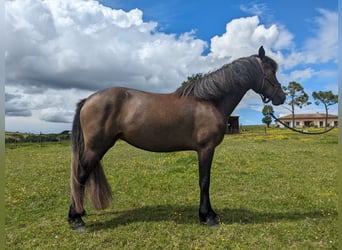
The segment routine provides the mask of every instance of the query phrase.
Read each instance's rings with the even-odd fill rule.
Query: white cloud
[[[44,121],[53,122],[67,123],[71,123],[73,119],[74,112],[69,111],[71,110],[66,110],[62,108],[58,107],[49,107],[51,108],[46,108],[41,110],[41,112],[40,119]]]
[[[44,1],[26,0],[6,2],[7,12],[6,16],[8,36],[6,48],[7,83],[27,85],[44,86],[55,88],[68,88],[72,87],[92,90],[96,90],[117,84],[131,86],[144,89],[154,88],[162,90],[169,90],[185,78],[191,69],[190,65],[201,63],[198,59],[206,46],[205,42],[195,38],[189,33],[178,37],[157,32],[155,29],[157,24],[152,22],[144,22],[142,18],[143,12],[135,8],[128,12],[108,8],[95,1],[66,1],[50,0]]]
[[[303,48],[299,48],[297,51],[293,50],[291,52],[288,56],[282,58],[281,62],[286,69],[290,69],[302,64],[309,65],[307,64],[323,63],[332,62],[337,63],[338,41],[338,17],[337,12],[333,12],[328,10],[318,9],[319,15],[314,18],[313,23],[315,28],[313,36],[305,41]]]
[[[268,9],[267,5],[266,4],[256,3],[252,3],[248,4],[242,4],[240,5],[240,9],[245,12],[252,15],[260,16],[265,13]]]
[[[306,80],[311,78],[315,73],[315,71],[311,68],[307,68],[303,70],[294,70],[290,73],[289,78],[292,81],[302,82],[306,81]]]
[[[218,58],[222,58],[226,57],[231,59],[236,59],[240,57],[252,54],[256,54],[256,48],[258,48],[262,45],[265,47],[267,54],[271,56],[276,54],[272,53],[270,49],[281,49],[291,45],[293,36],[283,27],[278,26],[274,24],[268,27],[260,23],[258,16],[252,16],[254,17],[239,18],[233,20],[226,25],[226,32],[220,36],[218,34],[211,39],[211,53],[210,55]]]
[[[258,16],[236,19],[228,23],[226,32],[221,36],[214,36],[211,41],[211,49],[212,53],[208,56],[201,56],[208,44],[204,41],[195,38],[195,34],[191,32],[179,35],[161,33],[156,30],[157,24],[153,22],[144,22],[142,10],[134,9],[128,12],[108,8],[95,1],[85,1],[77,0],[73,1],[51,0],[42,1],[32,0],[6,2],[7,13],[6,17],[8,37],[6,47],[7,84],[14,85],[20,83],[21,85],[56,88],[68,88],[72,87],[92,90],[96,90],[116,84],[132,86],[144,89],[156,89],[160,91],[172,90],[184,79],[193,73],[204,72],[221,65],[223,57],[230,57],[230,60],[256,53],[257,48],[262,44],[267,48],[279,48],[289,43],[292,37],[286,30],[274,25],[267,27],[259,23]]]
[[[314,22],[316,23],[317,27],[315,31],[316,36],[306,41],[305,48],[306,52],[309,53],[308,58],[309,62],[327,62],[331,60],[337,63],[338,41],[338,28],[337,30],[338,22],[338,15],[336,12],[332,12],[328,10],[318,9],[320,15],[315,18]]]
[[[191,31],[181,34],[168,34],[158,31],[156,22],[146,22],[143,18],[143,12],[138,9],[127,11],[111,9],[93,0],[86,1],[78,0],[69,1],[61,0],[18,0],[5,2],[6,12],[6,50],[5,54],[6,74],[6,114],[10,117],[5,125],[17,123],[17,116],[23,116],[33,124],[40,120],[52,127],[51,122],[70,122],[77,101],[87,96],[94,91],[116,85],[124,86],[157,92],[168,92],[176,89],[186,77],[195,73],[206,72],[240,57],[256,54],[260,45],[264,45],[267,54],[275,59],[280,65],[290,69],[300,63],[334,58],[332,51],[337,41],[317,48],[315,46],[326,39],[322,34],[306,42],[306,49],[298,52],[293,50],[293,36],[284,26],[275,24],[267,26],[261,23],[257,16],[234,19],[227,23],[225,33],[214,36],[210,44],[196,37],[195,32]],[[330,37],[335,26],[333,13],[319,9],[321,16],[315,20],[319,30]],[[248,93],[236,110],[249,107],[260,101],[257,95]],[[312,72],[304,71],[291,73],[309,77]],[[252,6],[251,12],[263,11],[263,6]],[[285,56],[280,50],[291,50],[290,54]],[[210,51],[209,55],[202,55],[208,46]],[[331,30],[327,25],[332,25]],[[316,54],[312,53],[315,48]]]

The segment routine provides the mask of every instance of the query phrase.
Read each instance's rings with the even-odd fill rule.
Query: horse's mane
[[[212,101],[221,99],[223,96],[234,88],[242,87],[243,88],[247,88],[246,84],[250,84],[257,79],[259,75],[261,81],[262,70],[259,63],[256,58],[256,56],[251,56],[238,59],[230,63],[223,66],[219,69],[215,71],[205,74],[193,80],[185,82],[184,84],[175,91],[175,94],[179,96],[193,96],[201,99],[208,100]],[[268,58],[275,63],[272,67],[276,67],[276,64],[272,59]]]

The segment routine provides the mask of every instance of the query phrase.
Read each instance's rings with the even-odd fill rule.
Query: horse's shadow
[[[125,225],[137,222],[153,222],[172,221],[178,224],[198,224],[198,207],[192,206],[162,205],[156,206],[145,206],[130,210],[118,212],[109,212],[90,214],[88,218],[94,216],[98,217],[96,222],[88,221],[88,230],[92,230],[96,231],[101,229],[114,228],[120,225]],[[219,216],[220,223],[225,224],[232,224],[236,223],[243,224],[255,224],[279,221],[289,221],[302,220],[308,218],[319,218],[323,216],[320,211],[302,212],[304,213],[296,212],[270,213],[257,212],[245,209],[231,209],[225,208],[216,210]],[[108,216],[109,213],[114,217],[106,221],[102,221],[104,216]],[[337,216],[337,212],[333,212],[331,216]]]

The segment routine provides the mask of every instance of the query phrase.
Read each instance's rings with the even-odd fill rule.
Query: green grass
[[[195,152],[180,152],[161,154],[142,151],[120,142],[104,157],[103,164],[114,194],[114,201],[111,207],[103,211],[96,211],[86,205],[88,215],[84,218],[87,225],[87,231],[82,233],[71,231],[66,220],[69,202],[70,147],[67,143],[57,144],[23,144],[19,145],[7,144],[5,157],[6,169],[5,175],[6,185],[5,193],[6,215],[6,249],[211,249],[337,249],[337,131],[319,136],[298,135],[286,130],[269,129],[266,135],[262,129],[245,130],[242,134],[226,136],[222,144],[217,148],[212,169],[211,195],[212,205],[220,217],[220,227],[210,228],[198,224],[198,209],[199,197],[197,159]]]

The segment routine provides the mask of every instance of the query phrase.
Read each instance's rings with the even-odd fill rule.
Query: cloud
[[[18,97],[18,95],[5,93],[5,102],[8,102]]]
[[[251,54],[256,54],[256,49],[263,45],[270,56],[275,55],[271,50],[272,48],[279,49],[290,46],[293,36],[284,28],[274,24],[268,27],[260,23],[258,16],[234,19],[226,25],[226,32],[220,36],[218,34],[211,39],[211,56],[219,58],[227,57],[231,60]]]
[[[255,54],[259,46],[263,45],[270,50],[274,47],[279,49],[288,45],[292,38],[289,32],[275,25],[266,27],[260,23],[257,16],[232,20],[227,24],[226,33],[212,37],[210,46],[211,54],[207,56],[201,56],[208,45],[205,41],[195,38],[195,33],[191,31],[180,35],[162,33],[157,31],[157,22],[144,22],[142,10],[134,9],[127,12],[106,7],[95,1],[85,1],[77,0],[73,1],[51,0],[42,1],[32,0],[6,2],[6,27],[7,33],[5,62],[7,71],[6,80],[8,85],[20,85],[36,89],[45,88],[63,89],[76,88],[94,91],[116,85],[120,85],[159,92],[172,91],[188,76],[194,73],[205,72],[239,57]],[[225,61],[219,60],[225,57]]]
[[[290,69],[302,64],[306,65],[318,63],[322,63],[333,62],[337,64],[338,46],[338,17],[337,12],[321,9],[317,9],[319,15],[313,19],[314,32],[312,37],[308,38],[304,43],[303,47],[293,51],[286,57],[283,57],[281,61],[285,69]]]
[[[50,107],[52,108],[47,108],[42,110],[40,115],[40,119],[44,121],[50,122],[63,123],[71,123],[73,118],[74,112],[69,111],[62,108],[56,107]]]
[[[305,51],[309,54],[308,59],[309,62],[323,62],[333,61],[337,63],[338,39],[338,16],[337,12],[333,12],[328,10],[322,9],[317,9],[320,15],[315,18],[314,23],[318,26],[315,30],[315,36],[307,40],[305,44]]]
[[[206,45],[204,41],[195,39],[191,33],[184,34],[179,37],[162,33],[156,31],[156,23],[143,21],[143,14],[141,10],[135,9],[127,12],[108,8],[95,1],[76,1],[49,0],[45,1],[26,0],[6,2],[7,13],[6,19],[8,35],[6,47],[6,65],[7,71],[6,80],[8,84],[19,84],[29,86],[46,87],[58,89],[75,88],[90,90],[94,91],[100,89],[119,84],[144,89],[154,88],[163,91],[171,89],[185,78],[193,65],[197,62]]]
[[[22,96],[17,94],[13,94],[5,93],[5,115],[8,116],[19,116],[28,117],[32,115],[32,113],[29,108],[29,103],[26,101],[22,101],[21,98]]]
[[[310,79],[315,73],[315,71],[311,68],[307,68],[303,70],[294,70],[290,73],[289,77],[291,80],[292,81],[302,82],[308,80],[306,79]]]
[[[241,3],[240,8],[242,11],[252,15],[260,16],[267,11],[268,11],[268,8],[266,4],[258,3],[252,3],[248,4],[242,4]]]
[[[155,92],[169,92],[175,90],[189,75],[208,72],[240,57],[256,54],[260,45],[264,45],[267,54],[277,60],[281,67],[291,69],[301,63],[307,63],[322,60],[337,60],[333,53],[338,40],[317,47],[325,38],[324,34],[315,36],[307,41],[303,49],[296,51],[293,45],[293,36],[284,26],[277,24],[263,25],[257,16],[234,19],[227,23],[225,33],[214,36],[209,42],[198,39],[195,32],[191,31],[181,34],[167,34],[158,30],[158,23],[144,21],[143,12],[137,8],[127,11],[112,9],[92,0],[87,1],[77,0],[70,1],[58,0],[15,0],[5,2],[6,40],[5,62],[6,68],[6,116],[11,116],[11,121],[18,121],[13,116],[23,116],[27,119],[36,119],[31,124],[36,124],[38,120],[50,122],[70,123],[76,103],[81,99],[98,90],[113,86],[123,86]],[[319,16],[314,20],[318,30],[330,37],[337,26],[335,13],[318,9]],[[259,101],[257,95],[248,93],[236,110],[247,108]],[[265,10],[266,6],[258,5],[244,9],[255,15]],[[206,48],[211,52],[207,55],[203,55]],[[288,50],[287,54],[282,53],[283,49]]]
[[[70,89],[66,90],[61,89],[57,90],[53,89],[46,90],[41,92],[27,93],[24,88],[19,89],[19,88],[11,86],[6,86],[5,101],[5,110],[6,116],[21,116],[26,117],[36,115],[43,121],[66,122],[72,122],[70,116],[72,116],[77,102],[81,99],[90,95],[92,91],[87,91],[75,89]],[[64,118],[55,119],[58,113],[60,117],[63,113]]]
[[[31,110],[19,108],[12,106],[12,107],[10,106],[6,108],[5,113],[6,116],[13,116],[28,117],[32,116],[32,114]]]

